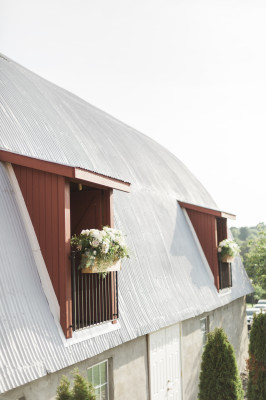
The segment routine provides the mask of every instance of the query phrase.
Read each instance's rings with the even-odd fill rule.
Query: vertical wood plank
[[[110,190],[105,190],[103,194],[103,203],[104,201],[103,208],[103,225],[107,225],[113,228],[114,226],[113,204],[113,189],[108,189]]]
[[[40,209],[39,188],[39,171],[35,170],[32,170],[32,182],[30,186],[31,186],[32,196],[32,219],[36,234],[39,239],[40,236],[40,214],[44,211]]]
[[[33,170],[29,168],[27,168],[26,171],[26,190],[28,209],[30,210],[30,214],[33,221],[33,179]]]
[[[58,212],[59,205],[58,204],[58,178],[56,175],[52,175],[51,178],[51,240],[52,262],[52,277],[53,283],[57,293],[59,293],[59,259],[58,255],[59,239],[58,235],[59,235]]]
[[[65,313],[62,308],[62,326],[66,336],[68,338],[72,337],[72,329],[70,326],[72,323],[72,305],[71,282],[71,273],[70,250],[70,241],[71,237],[70,220],[70,186],[69,182],[65,182],[65,225],[64,229],[65,235],[65,250],[64,271],[63,275],[64,279],[63,280],[65,293],[64,298],[61,303],[65,305]]]
[[[49,250],[46,246],[45,236],[46,228],[46,217],[45,196],[45,173],[40,171],[38,178],[39,203],[39,210],[40,214],[39,223],[40,224],[39,229],[39,242],[40,246],[43,256],[46,255],[47,251]]]
[[[56,294],[60,305],[60,321],[66,337],[71,337],[72,333],[70,326],[72,322],[71,307],[71,265],[69,257],[70,255],[70,187],[69,183],[65,184],[65,179],[64,177],[24,167],[16,166],[14,169],[36,233],[43,256]]]
[[[46,223],[45,236],[45,248],[46,250],[44,254],[43,252],[44,260],[45,260],[48,272],[53,283],[53,272],[52,253],[51,248],[52,250],[52,234],[51,236],[52,228],[52,217],[51,213],[52,205],[51,180],[51,174],[47,173],[45,173],[45,205],[46,215],[45,219]],[[58,299],[59,301],[57,288],[54,286],[55,291]]]

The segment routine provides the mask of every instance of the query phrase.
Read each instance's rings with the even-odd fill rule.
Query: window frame
[[[109,364],[108,359],[105,359],[87,368],[87,377],[88,381],[92,384],[96,392],[96,389],[100,389],[100,397],[97,397],[97,400],[103,400],[101,397],[101,387],[105,386],[105,384],[107,388],[106,392],[107,396],[104,400],[110,400],[109,391]],[[89,370],[94,368],[105,363],[106,363],[106,382],[102,384],[96,386],[94,383],[90,381],[88,376]],[[100,383],[101,381],[101,375],[100,377]]]
[[[202,348],[203,350],[206,345],[207,341],[207,336],[209,332],[209,316],[204,316],[206,317],[200,318],[200,328],[202,339]],[[202,329],[202,321],[204,321],[205,329]]]

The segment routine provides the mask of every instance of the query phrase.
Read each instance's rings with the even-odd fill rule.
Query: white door
[[[181,400],[181,376],[180,353],[180,329],[179,324],[177,324],[158,331],[149,335],[149,354],[150,376],[150,386],[151,400]]]

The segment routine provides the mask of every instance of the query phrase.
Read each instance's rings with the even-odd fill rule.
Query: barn
[[[208,331],[218,327],[223,327],[235,349],[239,370],[244,370],[248,343],[245,306],[245,296],[253,290],[239,256],[232,263],[220,263],[216,244],[229,236],[227,220],[235,216],[219,209],[209,193],[188,169],[171,153],[153,140],[72,94],[40,77],[1,54],[0,59],[0,111],[1,125],[0,148],[0,267],[1,271],[0,320],[0,399],[49,400],[55,399],[57,386],[63,374],[69,376],[75,367],[94,384],[99,400],[157,399],[196,400],[201,357]],[[83,229],[100,228],[106,225],[120,229],[125,234],[131,257],[123,261],[121,271],[110,272],[104,280],[97,274],[81,274],[77,270],[77,261],[71,249],[69,238]]]

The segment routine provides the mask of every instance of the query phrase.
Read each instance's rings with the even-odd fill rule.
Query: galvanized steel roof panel
[[[0,57],[0,118],[1,124],[0,149],[31,157],[74,167],[82,168],[149,188],[174,194],[178,199],[212,208],[218,208],[207,191],[186,167],[172,154],[153,140],[91,105],[74,95],[54,85],[15,63]]]

